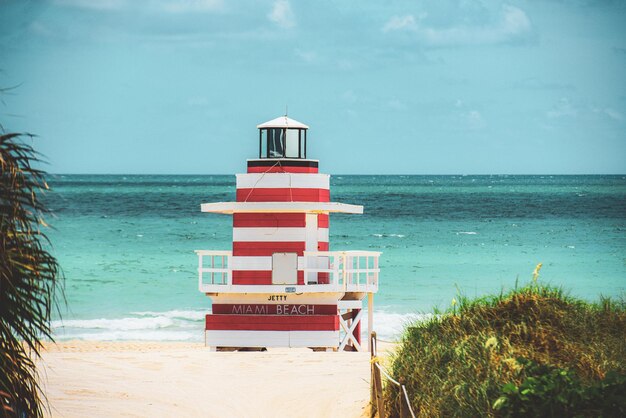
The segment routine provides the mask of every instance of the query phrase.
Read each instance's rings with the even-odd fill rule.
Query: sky
[[[320,160],[320,172],[335,174],[626,174],[626,2],[605,0],[528,0],[524,1],[466,0],[371,1],[221,0],[0,0],[0,88],[0,122],[6,131],[36,133],[35,147],[46,156],[48,172],[91,174],[231,174],[245,171],[245,160],[258,154],[258,124],[285,114],[310,126],[307,157]]]

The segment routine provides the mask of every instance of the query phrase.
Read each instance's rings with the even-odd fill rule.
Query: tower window
[[[259,157],[262,158],[306,158],[306,129],[274,128],[262,128],[260,132]]]
[[[284,157],[285,143],[284,130],[279,128],[272,128],[267,130],[268,134],[268,157],[273,158],[277,158]]]
[[[288,158],[300,158],[299,147],[299,136],[300,130],[292,129],[286,129],[286,139],[285,156]]]

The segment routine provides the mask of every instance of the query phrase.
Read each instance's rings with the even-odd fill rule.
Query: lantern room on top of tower
[[[306,134],[309,127],[302,123],[289,118],[285,115],[256,126],[259,128],[259,158],[264,159],[281,159],[285,158],[292,159],[306,159]]]

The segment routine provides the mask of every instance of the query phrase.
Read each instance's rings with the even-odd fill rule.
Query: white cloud
[[[337,67],[341,70],[346,71],[354,69],[355,65],[353,61],[349,59],[344,58],[340,58],[337,63]]]
[[[169,0],[160,2],[161,6],[164,11],[176,13],[199,12],[215,11],[220,9],[224,6],[222,0]]]
[[[105,10],[120,10],[126,6],[126,0],[55,0],[54,2],[59,5],[72,7],[86,9],[107,11]]]
[[[604,111],[604,113],[614,120],[618,120],[620,121],[624,120],[624,116],[619,112],[613,109],[609,108],[605,108]]]
[[[187,101],[188,106],[193,107],[204,107],[208,106],[209,102],[207,98],[202,96],[193,96],[195,97],[190,97]]]
[[[29,30],[37,35],[47,37],[54,36],[55,34],[48,26],[39,21],[33,21],[29,26]]]
[[[476,110],[471,110],[461,114],[462,117],[465,122],[468,129],[473,130],[477,130],[481,129],[485,126],[485,122],[480,112]]]
[[[557,104],[549,111],[546,114],[548,118],[554,119],[566,117],[572,117],[577,115],[578,111],[571,103],[568,98],[561,98]]]
[[[267,15],[268,19],[279,26],[286,29],[294,27],[296,24],[295,16],[291,8],[290,4],[288,0],[276,0],[273,5],[272,11]]]
[[[343,100],[349,103],[356,103],[358,99],[357,98],[356,94],[352,90],[348,90],[344,92],[343,92],[341,96],[342,100]]]
[[[493,44],[510,41],[530,32],[531,28],[531,22],[524,11],[516,7],[508,5],[503,5],[497,19],[490,24],[478,25],[470,25],[464,24],[448,27],[435,27],[425,25],[427,15],[423,14],[416,18],[412,15],[400,16],[394,16],[383,26],[383,32],[404,31],[414,34],[419,41],[432,46],[446,46],[480,44]]]
[[[624,120],[624,116],[618,111],[611,108],[594,108],[592,112],[602,114],[606,116],[607,116],[611,119],[618,121],[620,121]]]
[[[141,2],[134,2],[130,0],[53,0],[56,4],[70,7],[100,11],[116,11],[126,9],[130,9],[140,11],[150,11],[174,13],[203,12],[215,11],[223,8],[223,0],[149,0]]]
[[[588,120],[592,120],[591,118],[599,121],[598,117],[607,118],[619,122],[625,120],[624,114],[612,108],[606,107],[599,107],[573,103],[566,97],[562,97],[552,109],[546,112],[546,116],[550,119],[573,118],[578,118]]]
[[[465,128],[471,130],[478,130],[483,128],[487,125],[480,111],[469,108],[460,98],[457,98],[454,103],[454,107],[458,110],[458,114]]]
[[[402,111],[407,109],[407,106],[400,100],[396,98],[393,98],[387,102],[387,107],[392,110],[398,111]]]
[[[503,8],[503,23],[500,27],[499,30],[505,34],[515,35],[529,31],[531,28],[530,20],[524,11],[514,6],[504,5]]]
[[[575,90],[574,86],[570,84],[560,82],[550,81],[543,80],[535,77],[531,77],[529,78],[525,78],[515,82],[511,85],[515,88],[523,89],[542,90]]]
[[[358,116],[358,112],[353,109],[347,109],[346,112],[347,116],[353,119],[356,119]]]
[[[311,63],[317,60],[317,53],[313,51],[305,51],[298,48],[296,48],[295,51],[296,56],[308,63]]]
[[[394,16],[387,22],[383,28],[383,32],[395,31],[400,30],[417,30],[418,26],[417,27],[416,21],[413,15],[407,15],[403,16]]]

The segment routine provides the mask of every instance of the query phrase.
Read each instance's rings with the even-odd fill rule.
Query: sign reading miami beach
[[[332,305],[295,304],[279,304],[275,305],[263,304],[214,304],[211,312],[216,314],[265,315],[327,315],[337,311],[337,305]]]

